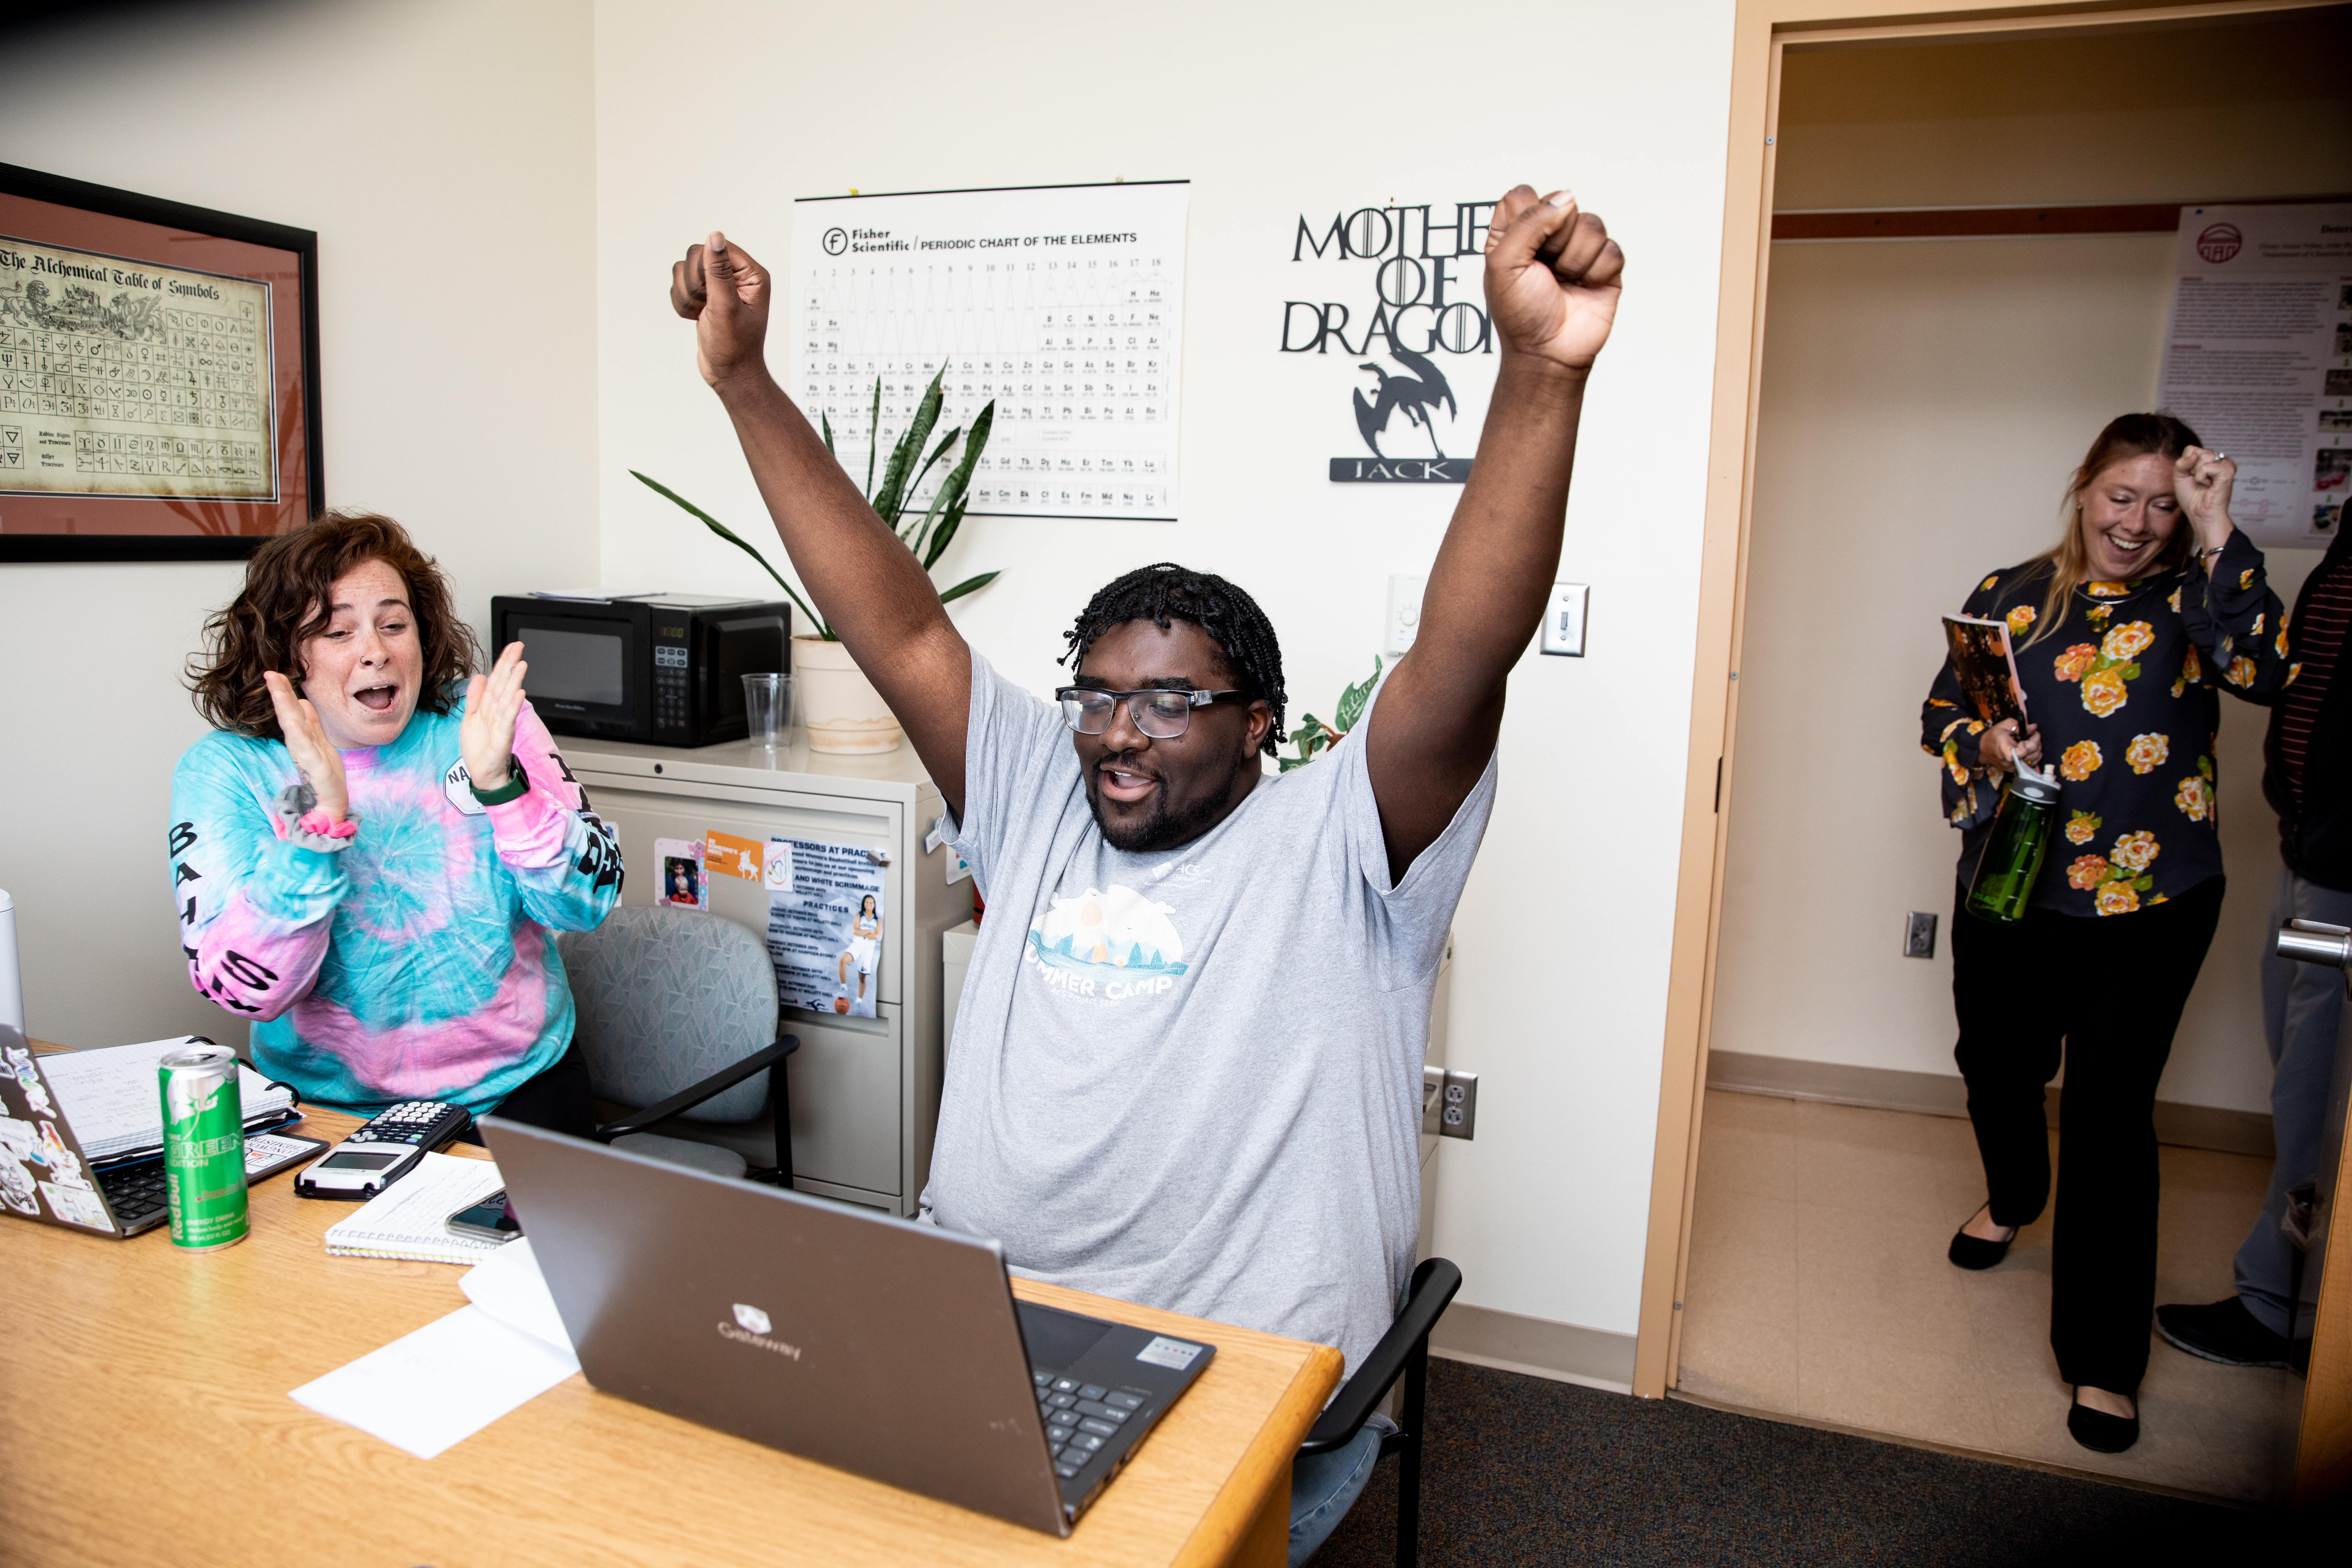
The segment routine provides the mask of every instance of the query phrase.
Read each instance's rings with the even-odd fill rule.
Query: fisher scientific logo
[[[2240,253],[2243,245],[2242,232],[2233,224],[2223,222],[2209,226],[2196,237],[2197,255],[2205,262],[2217,265],[2228,262]]]

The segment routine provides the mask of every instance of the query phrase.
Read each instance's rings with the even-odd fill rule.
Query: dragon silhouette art
[[[1435,434],[1433,413],[1442,403],[1451,418],[1458,416],[1458,408],[1450,385],[1438,367],[1427,357],[1399,346],[1391,350],[1394,358],[1415,374],[1409,376],[1392,376],[1376,363],[1367,362],[1359,366],[1378,377],[1377,399],[1368,398],[1360,388],[1352,394],[1356,420],[1362,437],[1376,457],[1386,458],[1379,445],[1393,413],[1401,409],[1410,424],[1424,428],[1429,434],[1436,458],[1445,458]]]

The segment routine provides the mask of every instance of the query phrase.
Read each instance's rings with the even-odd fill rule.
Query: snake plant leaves
[[[632,468],[632,476],[702,521],[711,531],[750,554],[787,594],[793,602],[814,626],[823,641],[837,641],[835,635],[788,581],[782,577],[757,549],[701,509],[646,475]]]
[[[919,401],[914,418],[892,452],[879,492],[872,498],[873,509],[895,530],[906,496],[913,490],[914,465],[940,416],[944,399],[942,384],[944,363]]]
[[[1001,574],[995,570],[968,579],[941,593],[940,601],[944,604],[986,586]]]

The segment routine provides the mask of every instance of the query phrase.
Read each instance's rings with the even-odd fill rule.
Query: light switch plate
[[[1587,584],[1555,583],[1546,611],[1542,630],[1541,651],[1545,655],[1583,658],[1585,650],[1585,629],[1590,590]]]
[[[1386,613],[1383,629],[1383,650],[1392,658],[1410,650],[1416,636],[1426,577],[1418,575],[1392,574],[1389,579]]]

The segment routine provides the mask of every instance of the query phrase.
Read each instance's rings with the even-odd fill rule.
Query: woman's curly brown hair
[[[456,615],[446,578],[395,521],[377,514],[337,510],[268,541],[256,552],[237,598],[205,622],[204,653],[190,659],[185,679],[197,710],[216,729],[273,740],[282,738],[263,675],[272,669],[284,674],[299,688],[305,676],[299,647],[330,626],[332,584],[362,563],[379,559],[403,576],[415,622],[424,665],[418,706],[428,712],[447,713],[457,704],[457,683],[481,666],[480,650],[470,626]]]

